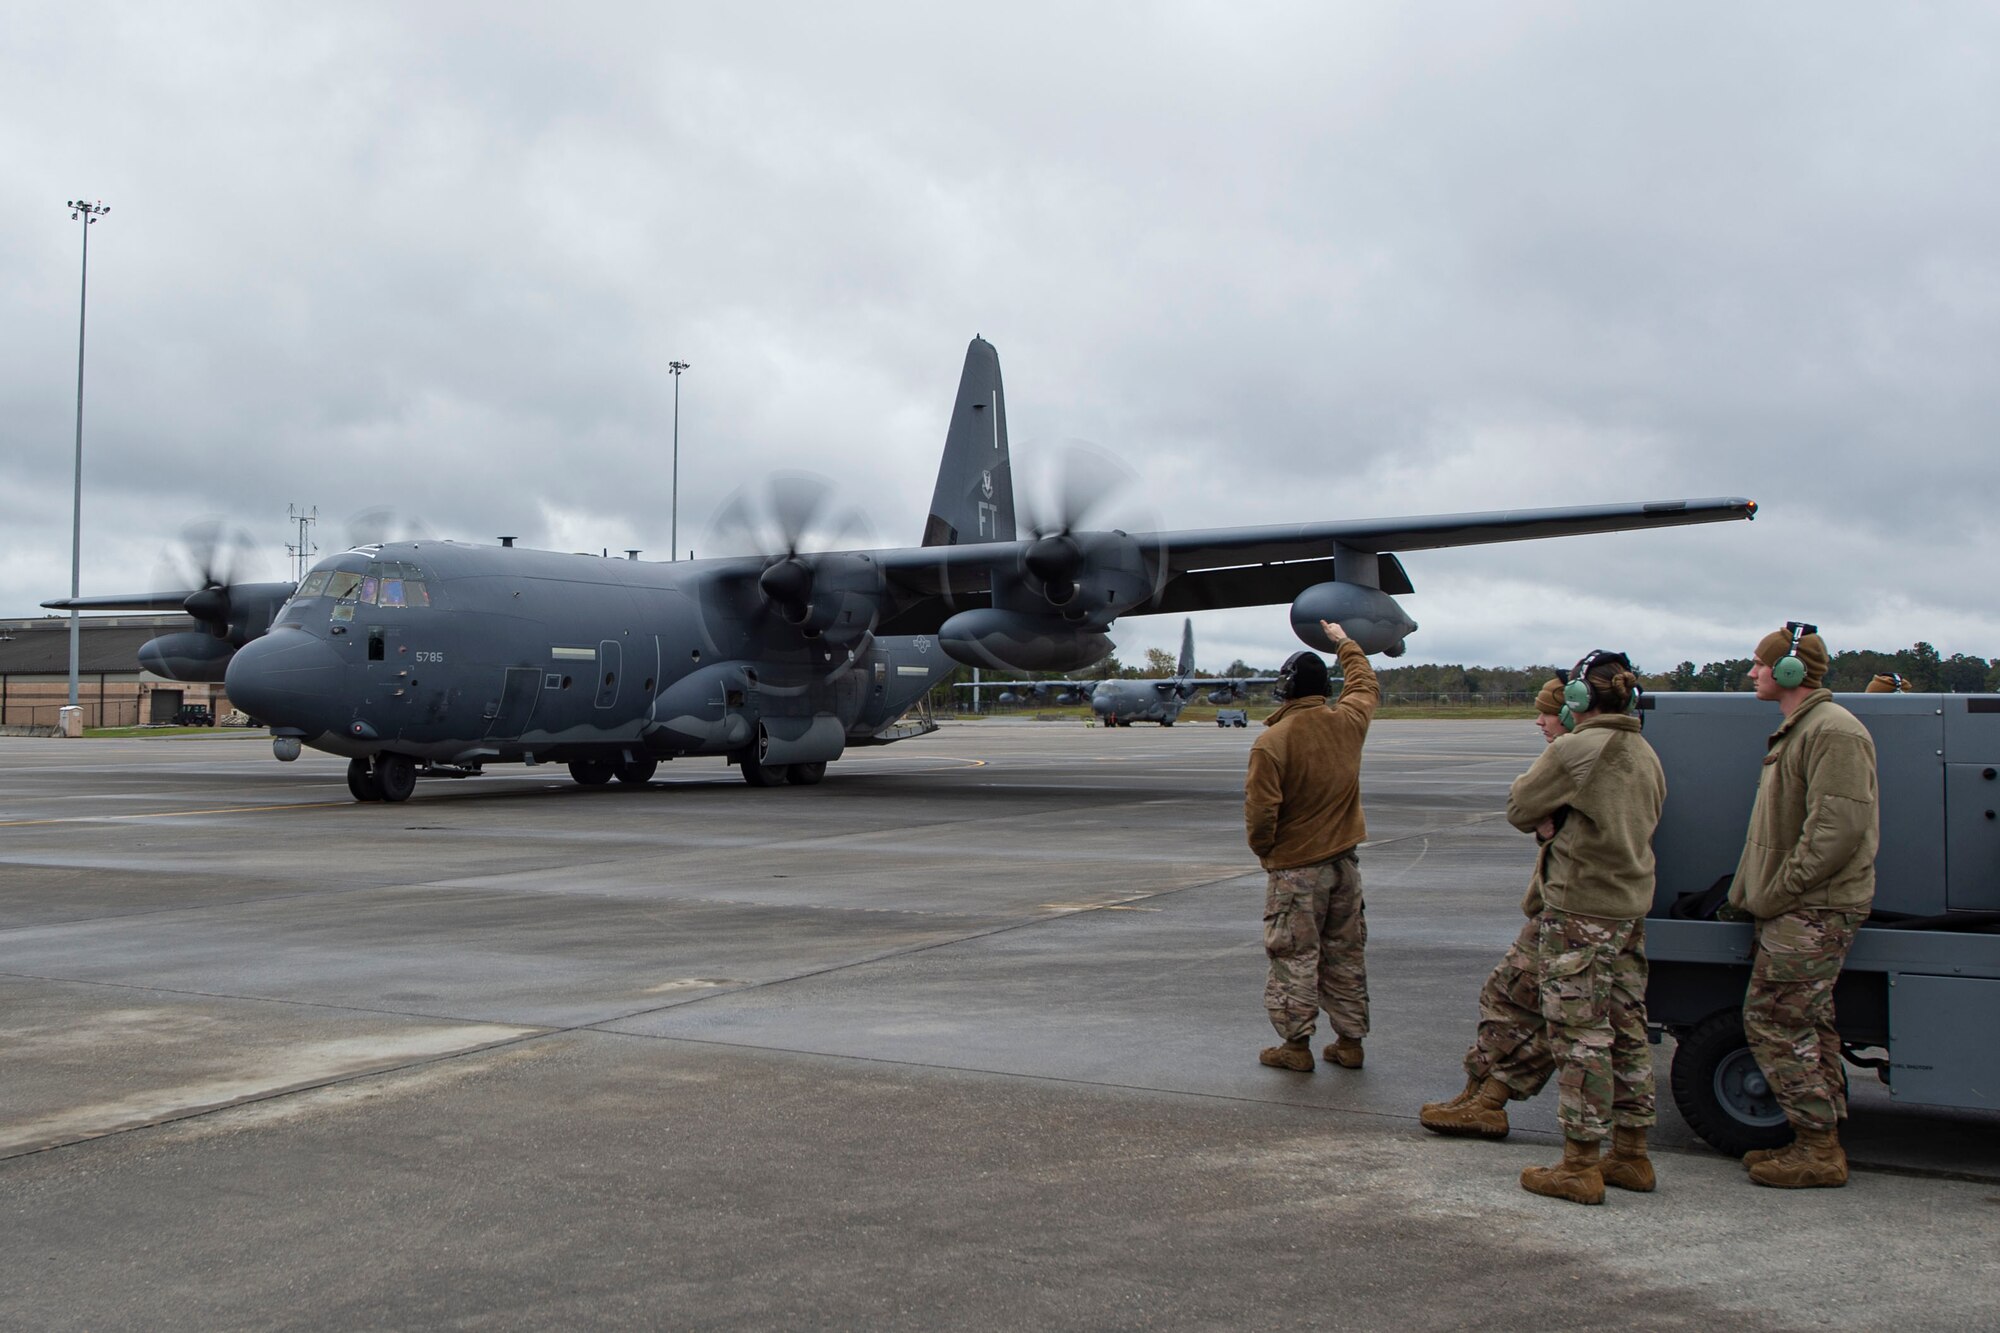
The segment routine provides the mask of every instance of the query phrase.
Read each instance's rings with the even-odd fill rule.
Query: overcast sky
[[[674,358],[693,363],[681,384],[680,545],[700,548],[722,500],[777,468],[820,471],[871,515],[876,545],[918,540],[966,341],[982,333],[1002,355],[1017,484],[1026,491],[1079,440],[1129,461],[1137,476],[1104,520],[1176,528],[1713,495],[1755,497],[1755,523],[1410,555],[1411,660],[1523,665],[1624,646],[1649,670],[1737,655],[1788,616],[1821,622],[1832,645],[2000,654],[2000,539],[2000,8],[1984,4],[887,5],[101,4],[9,4],[0,80],[0,616],[68,592],[80,232],[62,204],[78,194],[112,206],[90,239],[82,580],[86,595],[160,587],[162,554],[190,520],[226,515],[261,544],[250,573],[283,576],[287,505],[317,507],[328,553],[356,512],[391,505],[439,536],[668,554]],[[1283,606],[1197,617],[1198,664],[1273,664],[1295,647]],[[1121,621],[1120,655],[1178,645],[1177,617]]]

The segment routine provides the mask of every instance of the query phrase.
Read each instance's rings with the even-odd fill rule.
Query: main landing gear
[[[642,786],[649,782],[657,769],[659,760],[651,756],[643,756],[635,759],[591,759],[572,761],[568,765],[572,778],[581,785],[594,787],[606,785],[615,777],[621,784]]]
[[[745,782],[756,787],[773,787],[787,784],[805,786],[815,785],[823,781],[827,766],[826,761],[784,764],[765,764],[746,754],[738,763]]]

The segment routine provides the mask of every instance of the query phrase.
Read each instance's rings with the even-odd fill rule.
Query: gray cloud
[[[355,5],[302,17],[254,6],[19,6],[1,62],[0,277],[0,613],[23,614],[67,588],[78,234],[59,206],[79,189],[114,205],[91,241],[85,591],[147,587],[159,551],[189,518],[224,513],[267,538],[277,574],[288,502],[319,506],[330,542],[345,514],[388,503],[453,536],[666,551],[672,358],[683,358],[681,545],[697,545],[723,496],[777,467],[830,474],[888,542],[915,540],[964,340],[983,332],[1003,354],[1019,474],[1040,475],[1078,438],[1127,457],[1144,473],[1115,515],[1183,527],[1680,495],[1752,494],[1766,509],[1755,525],[1413,556],[1414,657],[1513,664],[1619,639],[1651,664],[1734,654],[1787,614],[1820,619],[1837,642],[2000,654],[2000,622],[1989,599],[2000,342],[2000,19],[1984,6],[1401,7],[1015,6],[975,15],[926,6],[705,8]],[[1198,624],[1204,664],[1281,658],[1292,641],[1280,607]],[[1174,646],[1179,626],[1156,616],[1126,626],[1121,651]]]

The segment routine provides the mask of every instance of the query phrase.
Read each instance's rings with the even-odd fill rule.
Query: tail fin
[[[1181,649],[1176,673],[1183,678],[1191,676],[1194,670],[1194,643],[1191,618],[1184,619],[1184,628]]]
[[[974,337],[967,352],[936,485],[921,545],[936,546],[1015,540],[1016,528],[1003,394],[997,351],[981,338]]]

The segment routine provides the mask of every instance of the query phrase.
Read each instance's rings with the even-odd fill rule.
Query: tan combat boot
[[[1489,1077],[1480,1082],[1469,1100],[1457,1100],[1453,1103],[1425,1105],[1420,1112],[1420,1123],[1429,1130],[1451,1136],[1466,1136],[1498,1140],[1506,1138],[1511,1128],[1505,1108],[1511,1094],[1504,1083]]]
[[[1817,1130],[1798,1126],[1794,1143],[1777,1155],[1755,1164],[1749,1170],[1751,1180],[1760,1185],[1782,1188],[1819,1188],[1844,1186],[1848,1178],[1847,1159],[1839,1144],[1836,1129]]]
[[[1599,1144],[1595,1141],[1581,1141],[1565,1137],[1563,1162],[1553,1167],[1531,1167],[1524,1170],[1520,1178],[1522,1188],[1532,1193],[1582,1204],[1602,1204],[1604,1200],[1604,1180],[1598,1164]]]
[[[1650,1192],[1656,1188],[1656,1176],[1647,1151],[1647,1129],[1643,1127],[1614,1126],[1611,1153],[1600,1163],[1600,1173],[1605,1185],[1637,1192]]]
[[[1260,1063],[1267,1066],[1301,1072],[1312,1072],[1315,1066],[1308,1039],[1301,1039],[1294,1042],[1289,1041],[1281,1045],[1264,1048],[1259,1054]]]
[[[1770,1160],[1789,1150],[1792,1144],[1788,1143],[1779,1147],[1751,1150],[1742,1157],[1742,1163],[1746,1170],[1764,1161]]]
[[[1447,1100],[1422,1104],[1420,1111],[1420,1119],[1424,1116],[1447,1110],[1454,1110],[1463,1106],[1475,1098],[1483,1081],[1478,1076],[1468,1075],[1466,1083],[1462,1090]]]
[[[1322,1053],[1324,1059],[1345,1069],[1360,1069],[1365,1059],[1361,1040],[1340,1036],[1337,1040],[1325,1046]]]

